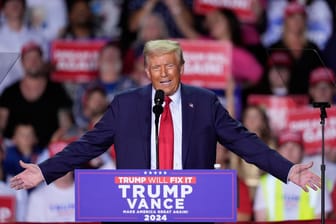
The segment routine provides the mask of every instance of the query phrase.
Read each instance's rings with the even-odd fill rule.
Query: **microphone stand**
[[[159,139],[158,128],[159,118],[161,113],[155,113],[155,131],[156,147],[156,169],[159,169]],[[161,107],[162,109],[162,106]]]
[[[160,115],[163,113],[163,109],[162,105],[164,100],[164,91],[159,89],[155,92],[154,101],[153,112],[155,115],[155,134],[156,152],[156,169],[159,169],[159,136],[158,132],[159,120]]]
[[[324,157],[325,157],[324,133],[325,127],[325,118],[327,118],[327,114],[326,109],[330,107],[330,104],[327,102],[314,102],[313,105],[314,108],[320,108],[320,114],[321,122],[320,120],[321,127],[322,139],[321,164],[320,168],[321,170],[321,224],[325,224],[325,169],[326,171],[325,161]]]

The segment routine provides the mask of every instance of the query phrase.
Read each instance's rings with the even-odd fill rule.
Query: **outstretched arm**
[[[43,175],[38,165],[30,163],[25,163],[22,161],[20,161],[20,164],[25,170],[19,174],[15,176],[10,180],[10,184],[11,188],[13,188],[17,190],[25,189],[29,189],[34,187],[41,183],[44,179]]]
[[[309,163],[303,164],[297,164],[293,166],[290,170],[288,177],[289,181],[290,181],[301,187],[304,191],[308,192],[309,191],[308,187],[313,188],[311,189],[316,190],[321,187],[321,178],[309,170],[313,165],[313,161]]]

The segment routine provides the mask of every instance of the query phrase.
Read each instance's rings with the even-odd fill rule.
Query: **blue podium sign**
[[[236,199],[237,184],[236,171],[232,170],[75,170],[75,176],[76,190],[75,194],[76,214],[76,221],[146,222],[232,222],[236,221],[237,198]]]

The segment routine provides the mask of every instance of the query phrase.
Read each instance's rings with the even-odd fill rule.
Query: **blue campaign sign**
[[[76,170],[75,174],[76,190],[75,194],[76,210],[76,221],[149,222],[232,222],[236,221],[237,200],[236,194],[237,190],[237,182],[236,171],[232,170]]]

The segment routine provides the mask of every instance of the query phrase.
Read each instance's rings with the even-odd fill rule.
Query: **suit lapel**
[[[148,168],[150,168],[150,160],[151,138],[151,111],[152,87],[153,86],[149,85],[141,89],[140,94],[140,98],[137,102],[138,114],[140,115],[144,115],[144,118],[139,117],[141,118],[138,119],[139,123],[139,127],[141,131],[142,139],[144,139],[143,143],[143,147],[139,147],[143,150],[143,155],[145,155],[145,160],[147,165],[148,163]]]
[[[188,87],[182,84],[181,85],[181,93],[182,113],[182,163],[183,167],[185,167],[186,159],[189,153],[189,145],[192,128],[193,119],[194,115],[194,106],[193,98],[190,92]]]

